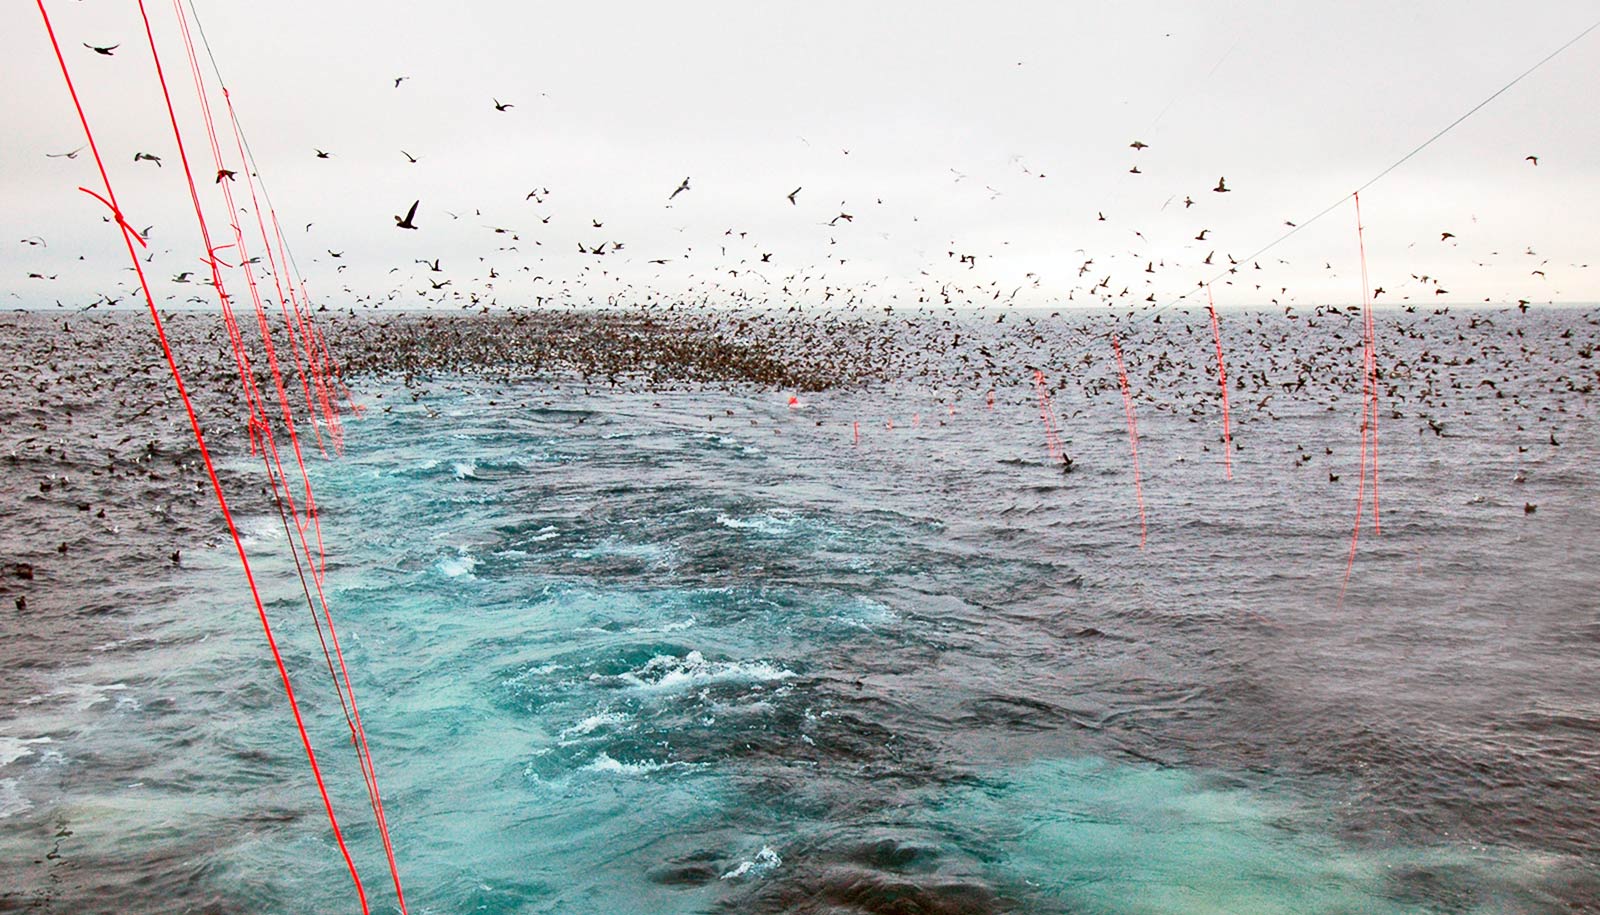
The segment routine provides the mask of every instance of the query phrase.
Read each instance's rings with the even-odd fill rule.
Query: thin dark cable
[[[1301,222],[1253,253],[1239,259],[1239,263],[1252,261],[1331,212],[1362,191],[1366,190],[1431,145],[1464,121],[1554,58],[1600,27],[1599,19],[1575,36],[1528,68],[1363,184],[1354,191],[1341,197],[1309,219]],[[1131,319],[1130,324],[1136,324],[1167,310],[1190,297],[1197,290],[1190,290],[1161,306]],[[1225,270],[1200,284],[1196,289],[1206,287],[1229,274],[1232,270]]]
[[[262,195],[268,202],[268,208],[275,209],[264,178],[260,177],[260,171],[256,166],[256,159],[244,131],[235,114],[230,111],[230,118],[239,132],[241,142],[245,149],[249,165],[261,187]],[[202,23],[192,0],[185,0],[196,28],[201,38],[201,43],[206,52],[219,85],[227,86],[211,48]],[[285,254],[293,270],[295,279],[304,287],[304,275],[294,257],[292,249],[285,243]]]

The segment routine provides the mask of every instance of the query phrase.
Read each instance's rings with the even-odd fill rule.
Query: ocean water
[[[1283,390],[1272,343],[1236,345],[1234,372],[1273,371],[1277,384],[1236,393],[1234,480],[1224,480],[1216,416],[1178,395],[1206,390],[1202,347],[1186,376],[1154,354],[1140,364],[1140,456],[1149,541],[1142,550],[1120,394],[1103,379],[1055,390],[1072,474],[1048,462],[1031,372],[986,391],[906,383],[815,395],[744,389],[663,392],[436,377],[422,391],[368,381],[342,459],[314,463],[332,601],[375,759],[412,912],[1476,913],[1600,911],[1600,613],[1592,558],[1600,554],[1600,506],[1592,364],[1554,352],[1514,378],[1482,358],[1482,340],[1401,337],[1386,353],[1397,367],[1458,360],[1439,374],[1393,372],[1384,408],[1381,536],[1363,529],[1347,591],[1341,594],[1356,499],[1360,378],[1317,374],[1297,391]],[[114,635],[43,671],[0,724],[0,911],[353,912],[356,898],[312,785],[229,542],[192,530],[179,568],[77,585],[139,610],[112,616]],[[394,911],[381,853],[277,517],[244,517],[249,547],[374,910]],[[1590,315],[1571,313],[1528,324],[1536,346],[1595,339]],[[229,472],[253,480],[249,455],[232,455]]]

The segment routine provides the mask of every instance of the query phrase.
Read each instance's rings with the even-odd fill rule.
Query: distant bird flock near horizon
[[[1286,232],[1263,225],[1260,237],[1213,240],[1208,224],[1228,203],[1222,196],[1250,186],[1219,174],[1207,202],[1185,192],[1180,199],[1195,245],[1147,253],[1136,248],[1063,252],[1054,263],[1038,263],[1017,282],[986,274],[986,262],[996,255],[952,240],[940,259],[931,252],[919,274],[864,280],[846,270],[866,234],[877,232],[894,206],[915,223],[914,205],[845,199],[828,205],[817,221],[826,255],[797,257],[737,226],[726,228],[714,245],[688,244],[678,251],[640,250],[628,237],[626,219],[560,210],[561,188],[540,185],[508,202],[536,205],[532,227],[483,223],[485,208],[508,201],[482,201],[468,213],[440,209],[420,195],[393,217],[395,227],[425,238],[443,220],[479,219],[485,234],[468,267],[438,252],[418,260],[443,277],[418,275],[412,263],[387,264],[388,288],[366,290],[347,284],[331,295],[326,282],[353,267],[370,272],[383,268],[369,254],[356,259],[329,252],[300,265],[262,264],[258,276],[293,269],[302,275],[283,278],[316,285],[322,309],[449,307],[475,311],[559,307],[703,308],[913,314],[935,322],[959,311],[1000,311],[1019,304],[1053,309],[1102,307],[1118,320],[1142,321],[1176,304],[1189,303],[1210,284],[1229,292],[1217,305],[1291,308],[1364,301],[1465,304],[1459,290],[1472,288],[1471,277],[1444,278],[1388,262],[1377,274],[1388,279],[1368,293],[1352,275],[1344,299],[1304,298],[1295,292],[1296,277],[1338,275],[1332,259],[1309,265],[1267,254],[1305,224],[1282,219]],[[1480,303],[1527,306],[1560,296],[1550,271],[1587,271],[1589,263],[1553,263],[1530,246],[1478,253],[1480,268],[1518,260],[1525,268],[1525,291],[1508,300],[1483,295]],[[1145,249],[1150,239],[1137,213],[1121,213],[1114,198],[1081,207],[1096,223],[1117,221]],[[261,179],[224,146],[212,185],[249,179],[252,192]],[[1136,137],[1125,144],[1135,159],[1127,173],[1146,179],[1163,154],[1155,145]],[[690,175],[662,191],[666,207],[695,207],[696,189],[707,182]],[[76,305],[56,299],[59,307],[106,307],[133,291],[128,277],[107,283],[110,291]],[[774,176],[771,201],[799,209],[803,187]],[[309,146],[307,168],[330,167],[337,150]],[[516,103],[490,93],[487,106],[493,112],[519,117]],[[207,304],[206,296],[161,291],[162,301]],[[131,160],[161,167],[170,154],[138,150]],[[405,93],[417,84],[407,74],[383,77],[395,92]],[[88,55],[110,57],[122,44],[82,43]],[[1439,243],[1460,246],[1464,240],[1453,227],[1439,229]],[[47,287],[24,287],[35,306],[52,299]],[[60,271],[26,270],[27,280],[49,282]],[[143,252],[149,262],[179,253],[166,247]],[[1531,153],[1518,163],[1529,170],[1539,165],[1539,156]],[[45,247],[47,239],[32,235],[17,243]],[[49,157],[76,160],[81,146]],[[1046,180],[1019,160],[1017,173]],[[576,264],[557,253],[563,248],[580,256]],[[956,185],[970,177],[952,166]],[[401,148],[407,165],[422,159]],[[1162,212],[1179,200],[1175,193],[1160,206]],[[985,184],[992,201],[1004,192]]]
[[[402,864],[418,910],[849,912],[1554,911],[1600,900],[1593,864],[1598,662],[1592,572],[1575,560],[1594,546],[1600,314],[1584,190],[1600,179],[1579,123],[1504,130],[1548,110],[1509,89],[1599,27],[1599,21],[1528,68],[1530,35],[1470,77],[1364,54],[1368,11],[1291,19],[1338,57],[1336,109],[1325,58],[1275,82],[1299,38],[1246,42],[1227,88],[1206,83],[1235,51],[1207,8],[1182,53],[1067,35],[1066,18],[1133,16],[1146,42],[1172,39],[1168,17],[1105,6],[968,11],[931,42],[944,9],[796,10],[776,29],[759,3],[727,11],[502,7],[459,35],[460,9],[321,8],[291,49],[245,28],[250,74],[283,95],[264,104],[227,85],[193,3],[175,0],[158,29],[91,4],[38,0],[53,96],[25,84],[9,104],[58,106],[0,154],[20,165],[18,219],[0,240],[0,502],[17,533],[0,560],[0,625],[17,657],[0,681],[0,907],[247,910],[406,909]],[[1479,11],[1427,22],[1464,64]],[[382,792],[354,693],[362,685],[391,782]],[[967,34],[967,19],[1006,23],[998,50]],[[715,17],[727,57],[702,45],[701,15]],[[304,10],[225,10],[230,16],[292,21]],[[1374,99],[1374,69],[1411,95]],[[1006,108],[1025,80],[1046,88]]]

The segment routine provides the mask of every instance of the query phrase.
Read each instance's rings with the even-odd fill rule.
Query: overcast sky
[[[916,307],[918,299],[1084,305],[1107,300],[1122,308],[1171,301],[1356,188],[1600,17],[1593,3],[947,3],[933,2],[555,3],[194,2],[306,284],[319,301],[341,309],[362,296],[398,304],[531,303],[535,297],[637,301],[648,293],[783,303]],[[1370,272],[1385,302],[1600,301],[1600,31],[1593,32],[1362,195]],[[90,156],[47,157],[80,147],[83,138],[35,6],[0,4],[0,55],[8,89],[0,98],[0,304],[80,304],[129,286],[126,256],[99,203],[75,189],[99,184]],[[122,0],[46,2],[130,222],[150,231],[156,296],[175,303],[207,290],[171,281],[203,254],[136,4]],[[1347,204],[1216,284],[1219,305],[1360,300],[1354,211]],[[171,3],[147,0],[209,213],[225,217]],[[415,199],[417,232],[394,226]],[[224,133],[224,165],[239,160]],[[104,57],[83,45],[121,46]]]

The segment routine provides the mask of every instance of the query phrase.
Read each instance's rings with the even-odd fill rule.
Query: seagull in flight
[[[413,202],[407,213],[403,218],[399,216],[394,217],[397,227],[404,229],[416,230],[418,227],[413,224],[413,220],[420,202],[419,200]]]
[[[492,99],[495,110],[503,112],[515,106],[513,103],[502,103],[497,100],[499,99]]]
[[[690,189],[689,183],[691,178],[685,177],[678,187],[675,189],[669,197],[669,202],[679,194]]]
[[[103,47],[98,46],[94,46],[84,42],[84,47],[104,56],[113,56],[114,50],[121,46],[117,44]]]
[[[792,206],[796,204],[796,197],[803,188],[803,186],[796,188],[786,196]]]

